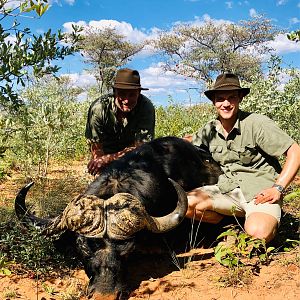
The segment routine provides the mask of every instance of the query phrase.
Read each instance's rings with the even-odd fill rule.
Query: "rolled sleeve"
[[[285,153],[295,141],[281,129],[279,127],[274,121],[265,116],[261,116],[259,124],[256,124],[257,128],[257,143],[260,148],[266,153],[272,156],[278,157]]]

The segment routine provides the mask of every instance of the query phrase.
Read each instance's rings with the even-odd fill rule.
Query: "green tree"
[[[299,88],[300,84],[300,72],[296,69],[285,69],[281,67],[282,60],[276,56],[272,56],[269,62],[268,71],[263,77],[255,73],[251,79],[251,93],[242,101],[241,105],[242,109],[253,112],[265,114],[272,119],[285,131],[298,142],[300,142],[300,134],[299,130],[300,118],[300,92]],[[244,86],[250,86],[245,81]]]
[[[209,103],[205,103],[193,106],[188,107],[183,105],[175,104],[171,97],[169,100],[168,106],[165,107],[161,106],[156,107],[156,124],[155,133],[156,137],[169,136],[175,136],[182,137],[188,134],[192,134],[202,127],[207,122],[215,117],[215,112],[213,106]]]
[[[6,156],[18,166],[24,168],[25,173],[32,175],[37,165],[37,175],[46,176],[50,159],[62,159],[65,161],[72,160],[86,152],[86,142],[83,134],[88,103],[83,102],[79,102],[77,96],[81,93],[80,89],[72,87],[69,79],[65,78],[56,79],[50,78],[41,79],[23,92],[22,97],[26,100],[22,106],[13,114],[7,119],[4,130],[6,133],[4,142],[8,149]]]
[[[279,31],[272,25],[270,20],[259,16],[247,21],[243,20],[236,24],[227,22],[217,23],[210,20],[205,21],[203,25],[190,25],[185,24],[176,26],[169,32],[162,32],[157,39],[152,40],[152,44],[165,56],[165,69],[182,75],[204,81],[206,83],[211,83],[212,79],[216,73],[230,71],[235,73],[246,79],[251,77],[253,73],[260,72],[260,68],[262,63],[262,54],[268,53],[271,49],[267,46],[267,42],[271,41]]]
[[[99,85],[100,93],[107,92],[111,87],[112,81],[118,68],[124,65],[136,54],[141,51],[144,45],[142,44],[134,44],[125,40],[125,36],[118,34],[114,28],[105,28],[101,29],[90,26],[85,29],[85,32],[79,44],[83,54],[85,62],[91,66],[90,72],[94,75]]]
[[[0,71],[0,110],[9,110],[18,108],[23,101],[18,94],[20,87],[24,87],[28,78],[32,74],[35,76],[40,77],[46,74],[56,73],[59,69],[57,65],[50,64],[53,60],[63,59],[67,55],[72,54],[75,50],[75,46],[61,46],[60,43],[66,37],[59,31],[53,34],[50,29],[46,33],[39,35],[32,34],[30,28],[23,28],[19,22],[20,18],[26,14],[34,15],[39,17],[43,15],[48,8],[48,0],[28,0],[20,1],[0,0],[0,14],[1,22],[7,24],[6,28],[0,23],[0,62],[1,66]],[[79,28],[74,26],[73,41],[76,42],[79,38]]]
[[[300,30],[295,30],[297,31],[293,31],[287,34],[287,38],[292,41],[299,42],[300,40]]]

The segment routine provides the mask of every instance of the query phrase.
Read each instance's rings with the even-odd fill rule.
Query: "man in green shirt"
[[[224,173],[219,176],[218,184],[211,186],[205,186],[188,192],[188,199],[189,205],[187,213],[187,217],[211,223],[218,223],[226,215],[235,215],[239,217],[246,216],[244,228],[249,235],[269,241],[274,237],[281,217],[281,210],[282,194],[295,176],[300,166],[300,148],[298,144],[267,117],[263,115],[241,111],[239,105],[243,98],[250,92],[250,88],[242,88],[238,77],[233,74],[222,74],[217,77],[213,89],[205,91],[206,96],[212,101],[218,115],[217,119],[210,122],[192,136],[191,142],[196,145],[204,147],[208,150],[221,167]],[[286,160],[282,170],[277,158],[282,154],[286,155]]]
[[[122,156],[127,152],[132,150],[140,144],[154,139],[155,115],[155,110],[151,101],[145,96],[141,94],[141,90],[149,90],[141,87],[140,78],[138,71],[125,68],[118,71],[113,86],[113,94],[104,95],[92,103],[89,109],[88,114],[85,135],[89,142],[92,155],[92,157],[88,164],[88,170],[92,175],[96,175],[105,166],[112,161]]]

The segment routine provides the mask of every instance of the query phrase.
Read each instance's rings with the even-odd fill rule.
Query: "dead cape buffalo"
[[[192,222],[183,222],[187,207],[187,200],[185,192],[202,185],[216,183],[217,179],[221,172],[219,167],[206,152],[179,138],[173,137],[166,137],[156,139],[143,145],[107,166],[101,173],[87,188],[83,194],[72,200],[61,214],[54,218],[45,219],[39,218],[28,212],[25,203],[25,197],[32,183],[22,188],[16,197],[15,208],[17,216],[24,224],[33,223],[41,227],[43,233],[47,236],[58,235],[60,240],[64,239],[68,233],[72,237],[68,243],[73,245],[89,279],[89,294],[93,295],[94,299],[126,299],[128,292],[127,280],[129,276],[127,266],[128,257],[134,254],[137,249],[144,241],[148,240],[147,235],[157,237],[157,242],[166,237],[169,245],[179,238],[180,227]]]

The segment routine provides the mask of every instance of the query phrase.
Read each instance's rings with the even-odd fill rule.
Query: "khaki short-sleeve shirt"
[[[145,96],[141,94],[135,107],[122,122],[119,122],[116,117],[117,108],[115,104],[114,97],[111,93],[101,97],[92,103],[89,109],[88,114],[85,133],[85,136],[89,141],[101,143],[105,154],[115,153],[122,150],[127,147],[132,145],[136,142],[146,142],[151,140],[154,138],[155,116],[155,110],[151,101]]]
[[[295,141],[283,131],[270,119],[263,115],[239,111],[237,120],[232,130],[228,135],[226,139],[223,134],[223,128],[219,120],[214,120],[209,122],[201,129],[193,135],[192,143],[199,146],[204,145],[208,148],[214,158],[220,165],[224,173],[219,178],[218,185],[222,193],[227,193],[237,187],[240,187],[247,201],[251,201],[255,195],[264,189],[271,187],[276,179],[281,170],[277,157],[285,153],[288,149]]]

